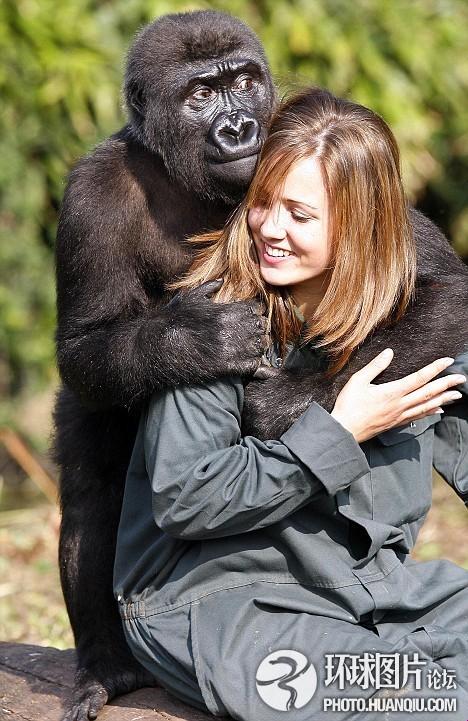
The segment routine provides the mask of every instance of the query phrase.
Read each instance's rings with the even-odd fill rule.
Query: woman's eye
[[[292,212],[291,217],[296,221],[300,223],[305,223],[311,220],[311,217],[309,216],[304,215]]]

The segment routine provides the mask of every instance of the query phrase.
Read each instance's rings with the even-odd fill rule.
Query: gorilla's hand
[[[242,435],[253,435],[262,440],[277,440],[306,409],[314,401],[323,406],[326,410],[330,411],[333,405],[337,391],[332,382],[319,372],[306,369],[289,370],[267,368],[264,372],[261,367],[252,380],[246,385],[242,418]]]
[[[79,669],[76,674],[72,700],[71,704],[62,721],[93,721],[108,701],[116,696],[130,692],[140,688],[156,685],[156,680],[135,661],[134,668],[128,667],[117,675],[113,674],[101,682],[96,676],[84,669]]]
[[[61,721],[87,721],[94,720],[110,698],[109,693],[101,683],[85,672],[77,672],[71,705],[64,717]]]
[[[245,375],[253,373],[258,367],[267,344],[266,329],[266,319],[262,314],[261,304],[257,301],[221,303],[214,302],[210,296],[222,286],[222,280],[206,282],[197,288],[177,293],[168,305],[158,311],[157,320],[164,316],[164,328],[161,334],[158,367],[162,370],[165,358],[170,361],[170,366],[167,370],[168,377],[160,379],[163,385],[172,385],[176,382],[201,382],[224,375]]]
[[[221,281],[213,281],[187,291],[177,293],[168,304],[157,304],[132,318],[122,313],[106,326],[101,325],[59,344],[58,356],[63,379],[78,395],[82,402],[94,409],[114,405],[131,408],[146,400],[153,392],[183,384],[196,384],[214,380],[222,375],[245,375],[253,373],[259,365],[267,342],[265,332],[266,320],[261,314],[261,306],[257,301],[225,303],[215,303],[209,296],[221,287]]]

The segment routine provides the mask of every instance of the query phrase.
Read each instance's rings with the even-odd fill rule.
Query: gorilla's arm
[[[418,259],[418,277],[435,280],[439,276],[446,276],[451,274],[462,275],[467,275],[467,267],[459,256],[455,253],[448,240],[437,226],[420,211],[411,207],[409,212],[414,234]]]
[[[216,304],[207,297],[203,288],[179,294],[171,300],[164,290],[165,279],[188,267],[190,255],[184,245],[165,237],[158,223],[152,223],[140,188],[117,161],[111,144],[101,152],[105,161],[96,153],[91,164],[84,160],[73,171],[64,197],[57,237],[57,288],[58,306],[57,357],[62,378],[80,397],[83,402],[94,407],[109,405],[130,406],[163,386],[207,381],[225,373],[249,373],[258,365],[261,353],[261,322],[246,303]],[[113,188],[106,187],[106,176],[112,177]]]
[[[305,410],[312,401],[316,401],[328,411],[332,410],[337,395],[352,375],[388,346],[394,350],[394,359],[388,369],[378,377],[377,382],[386,382],[400,378],[419,369],[437,358],[447,356],[455,357],[468,347],[468,270],[440,231],[421,213],[412,210],[412,218],[418,250],[418,279],[416,299],[398,323],[375,331],[353,355],[346,367],[331,379],[320,373],[304,370],[270,370],[264,380],[253,380],[246,387],[243,417],[243,433],[255,435],[261,439],[278,439]]]

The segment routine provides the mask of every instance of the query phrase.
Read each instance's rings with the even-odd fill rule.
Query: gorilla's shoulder
[[[90,152],[78,160],[69,174],[67,187],[64,200],[92,208],[104,201],[109,213],[109,205],[115,202],[129,207],[129,198],[132,197],[135,205],[139,206],[138,195],[144,203],[144,190],[142,186],[142,180],[146,175],[151,176],[154,182],[158,174],[158,161],[150,154],[132,137],[127,128],[123,129],[101,142]]]
[[[409,213],[413,229],[417,252],[418,273],[419,277],[429,276],[433,277],[442,274],[457,274],[468,275],[468,269],[453,249],[448,240],[436,224],[420,211],[411,206]]]
[[[106,170],[122,162],[132,142],[130,136],[126,133],[124,128],[96,145],[95,147],[77,161],[74,165],[71,172],[71,177],[85,173],[90,176],[94,170],[98,175],[105,168]]]

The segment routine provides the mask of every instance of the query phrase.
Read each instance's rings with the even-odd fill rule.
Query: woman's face
[[[309,281],[315,287],[329,277],[330,250],[327,229],[327,200],[319,163],[313,156],[294,163],[286,178],[282,195],[271,208],[261,207],[254,207],[249,210],[248,222],[254,241],[259,261],[261,275],[266,282],[278,286],[292,286]]]

